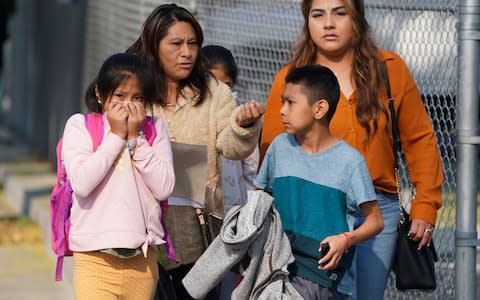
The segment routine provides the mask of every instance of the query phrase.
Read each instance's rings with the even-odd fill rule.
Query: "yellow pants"
[[[149,248],[146,259],[142,253],[132,258],[121,258],[108,254],[97,251],[87,252],[75,252],[73,256],[73,285],[76,300],[89,300],[94,299],[103,300],[118,299],[135,300],[142,300],[153,299],[157,285],[158,277],[158,269],[155,250]]]

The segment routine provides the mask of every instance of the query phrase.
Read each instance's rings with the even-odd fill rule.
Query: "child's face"
[[[223,82],[229,86],[231,88],[229,89],[233,89],[233,81],[231,77],[227,74],[226,73],[223,67],[221,66],[216,65],[211,69],[210,70],[213,74],[216,79]]]
[[[122,82],[105,101],[102,101],[102,111],[107,111],[109,107],[111,107],[110,103],[120,103],[125,106],[129,103],[136,102],[140,102],[145,103],[145,101],[137,76],[131,75],[130,77]],[[97,97],[99,97],[98,92],[97,93]]]
[[[302,134],[308,132],[316,121],[314,108],[308,103],[308,99],[302,90],[302,86],[297,84],[287,83],[283,91],[282,98],[282,102],[283,104],[280,111],[281,115],[282,123],[284,126],[286,132],[293,135]]]

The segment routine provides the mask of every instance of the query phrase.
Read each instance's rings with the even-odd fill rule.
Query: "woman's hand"
[[[329,236],[324,239],[320,244],[328,244],[330,249],[318,262],[318,268],[322,270],[330,270],[336,268],[343,254],[347,249],[348,242],[347,238],[339,234],[340,235]]]
[[[142,129],[145,118],[146,117],[144,104],[140,102],[129,102],[126,106],[128,113],[128,117],[127,121],[128,127],[128,140],[137,138],[140,130]]]
[[[128,131],[127,122],[128,112],[121,102],[110,102],[107,107],[106,113],[108,122],[109,122],[111,128],[111,132],[116,135],[123,139],[126,139]]]
[[[240,106],[240,110],[237,116],[236,121],[239,126],[245,128],[252,126],[263,114],[264,112],[264,107],[259,103],[255,100],[250,100],[249,102],[245,103]]]
[[[433,225],[421,219],[412,219],[412,222],[410,230],[408,235],[415,241],[420,241],[418,246],[418,250],[424,247],[430,245],[430,243],[432,239],[434,227]]]

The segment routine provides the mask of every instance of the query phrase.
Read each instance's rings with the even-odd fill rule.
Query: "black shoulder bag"
[[[433,291],[436,287],[436,283],[434,263],[439,261],[432,240],[428,246],[418,250],[418,242],[412,240],[408,235],[410,229],[411,223],[410,217],[405,208],[415,198],[415,188],[411,180],[407,167],[405,165],[408,181],[408,187],[402,188],[400,173],[400,162],[403,158],[399,134],[399,130],[393,100],[391,93],[386,63],[383,63],[383,69],[386,91],[390,113],[393,139],[393,149],[395,160],[395,173],[400,210],[400,221],[398,225],[398,233],[396,247],[393,264],[393,269],[396,281],[396,288],[401,291],[412,290],[428,290]]]

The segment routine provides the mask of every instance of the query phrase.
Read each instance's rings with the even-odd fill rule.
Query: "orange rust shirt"
[[[417,195],[411,206],[411,217],[422,219],[435,225],[437,211],[442,205],[441,188],[443,181],[442,164],[433,128],[415,82],[403,60],[393,52],[379,50],[380,57],[387,62],[388,71],[395,110],[397,114],[401,143],[404,151],[412,181],[416,187]],[[394,172],[394,158],[390,133],[386,129],[386,116],[382,113],[379,119],[377,132],[368,144],[364,143],[366,132],[357,120],[355,112],[356,106],[356,92],[348,99],[342,94],[335,113],[330,125],[330,129],[333,134],[343,139],[361,153],[365,159],[376,190],[393,193],[397,191]],[[284,86],[284,80],[290,66],[286,66],[277,73],[267,100],[261,139],[261,159],[275,136],[284,131],[280,116],[281,102],[281,96]],[[381,100],[388,110],[386,95],[382,95]]]

